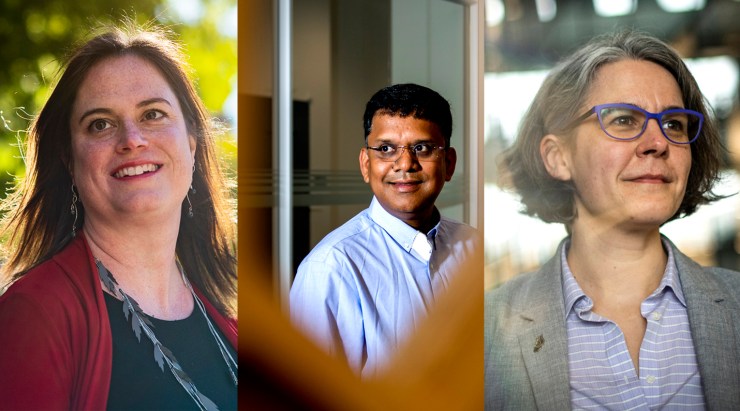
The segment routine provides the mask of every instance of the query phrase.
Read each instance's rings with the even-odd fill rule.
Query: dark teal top
[[[153,344],[142,330],[140,343],[131,328],[131,315],[127,321],[123,311],[123,302],[104,292],[111,326],[113,345],[112,371],[110,389],[107,405],[107,410],[198,410],[197,405],[175,378],[165,362],[163,371],[155,361]],[[200,392],[215,402],[220,410],[237,410],[237,388],[232,380],[227,367],[202,313],[196,306],[190,316],[182,320],[166,321],[147,316],[154,326],[153,330],[158,340],[169,349]],[[216,326],[217,331],[236,360],[236,353]]]

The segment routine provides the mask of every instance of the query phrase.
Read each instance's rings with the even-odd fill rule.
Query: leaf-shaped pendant
[[[154,344],[154,357],[156,362],[159,366],[162,371],[164,372],[164,358],[163,354],[161,350],[161,346],[159,343],[155,343],[157,344]]]
[[[96,265],[98,268],[100,277],[102,282],[109,291],[115,295],[117,295],[116,289],[117,284],[113,278],[110,275],[108,271],[102,264],[99,260],[96,260]]]
[[[141,323],[136,319],[138,318],[133,318],[131,324],[132,322],[132,328],[139,342],[141,341]]]
[[[173,366],[172,370],[174,374],[176,374],[177,377],[183,381],[184,381],[189,384],[192,384],[192,382],[185,372],[180,368],[174,368]]]
[[[197,394],[200,401],[205,409],[209,411],[217,411],[218,409],[217,405],[207,397],[201,393],[199,391]]]

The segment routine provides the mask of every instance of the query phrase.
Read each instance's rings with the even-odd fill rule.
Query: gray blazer
[[[485,307],[484,353],[485,381],[485,410],[567,410],[571,408],[567,355],[567,346],[561,263],[562,241],[555,256],[536,272],[520,275],[486,294]],[[740,410],[740,273],[720,268],[703,268],[680,252],[671,244],[688,310],[688,314],[707,405],[710,410]]]

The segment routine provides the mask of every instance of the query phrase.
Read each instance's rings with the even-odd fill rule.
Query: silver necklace
[[[163,372],[165,362],[175,378],[191,397],[201,410],[213,411],[218,409],[215,403],[199,391],[195,385],[182,368],[172,352],[159,342],[153,330],[154,326],[145,315],[136,301],[122,290],[111,273],[104,266],[100,260],[95,259],[101,281],[112,294],[123,301],[126,320],[131,316],[132,329],[140,343],[142,330],[151,341],[155,348],[153,357]],[[209,329],[214,338],[236,387],[238,384],[237,372],[238,368],[237,363],[227,348],[225,343],[219,335],[206,313],[204,305],[195,293],[178,260],[177,265],[184,283],[193,297],[196,304],[206,320]]]

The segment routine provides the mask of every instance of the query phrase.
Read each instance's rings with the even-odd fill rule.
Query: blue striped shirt
[[[429,233],[422,233],[387,212],[374,197],[369,208],[359,214],[326,236],[309,254],[300,265],[290,294],[290,309],[292,322],[321,347],[333,355],[344,358],[353,369],[365,377],[374,375],[385,366],[397,349],[417,327],[438,296],[447,289],[453,276],[460,274],[458,268],[471,257],[477,244],[477,233],[472,227],[443,217]]]
[[[577,283],[566,262],[568,243],[561,254],[567,337],[571,400],[573,409],[650,410],[700,410],[705,408],[704,396],[684,298],[673,255],[669,245],[664,245],[668,259],[663,277],[657,289],[641,303],[641,314],[647,321],[647,328],[639,351],[639,377],[635,370],[622,331],[614,322],[592,311],[593,303]]]

